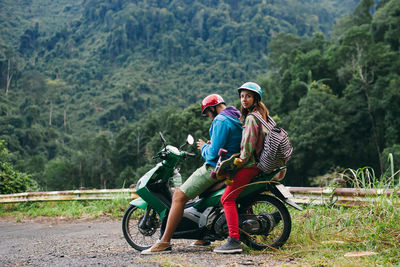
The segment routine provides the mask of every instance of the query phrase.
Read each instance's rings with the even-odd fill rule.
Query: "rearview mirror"
[[[187,141],[188,144],[191,145],[194,143],[194,139],[192,135],[189,134],[186,141]]]

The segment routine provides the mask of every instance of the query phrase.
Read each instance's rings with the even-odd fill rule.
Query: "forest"
[[[200,116],[200,101],[209,93],[220,93],[230,105],[240,106],[235,89],[245,81],[256,81],[264,90],[263,99],[275,120],[287,130],[294,149],[284,184],[294,186],[316,185],[317,177],[340,172],[348,168],[372,167],[378,177],[400,166],[400,2],[396,0],[365,0],[357,1],[335,0],[223,0],[178,1],[174,0],[29,0],[19,1],[5,0],[0,2],[0,183],[0,193],[10,193],[28,190],[61,190],[85,188],[127,188],[156,163],[151,157],[163,147],[157,132],[162,131],[168,142],[176,146],[182,144],[188,134],[207,140],[210,121]],[[179,164],[184,179],[204,161],[194,146],[188,149],[198,155]]]

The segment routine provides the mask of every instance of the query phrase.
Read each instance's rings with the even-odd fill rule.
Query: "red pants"
[[[227,187],[223,194],[221,198],[221,202],[224,208],[227,223],[229,231],[229,236],[232,238],[239,239],[239,235],[238,214],[236,203],[236,199],[239,195],[245,188],[244,184],[245,185],[249,183],[252,179],[255,176],[261,171],[254,165],[253,167],[240,169],[236,174],[233,180],[234,180],[232,185]],[[237,190],[235,190],[240,187],[243,187]]]

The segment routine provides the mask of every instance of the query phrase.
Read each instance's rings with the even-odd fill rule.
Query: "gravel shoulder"
[[[101,266],[232,266],[289,266],[297,263],[291,259],[284,259],[280,261],[272,260],[269,254],[251,255],[246,253],[235,255],[219,255],[212,252],[213,247],[203,248],[194,248],[187,246],[192,241],[186,240],[173,240],[173,252],[167,255],[149,256],[141,256],[139,252],[130,247],[123,237],[120,221],[106,218],[96,219],[82,219],[74,220],[63,218],[38,218],[31,220],[24,220],[18,223],[13,219],[0,218],[0,266],[90,266],[94,265]],[[216,242],[212,245],[217,246],[221,242]]]

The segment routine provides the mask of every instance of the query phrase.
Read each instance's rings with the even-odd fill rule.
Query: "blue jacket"
[[[218,160],[218,153],[220,148],[225,148],[228,152],[226,156],[222,159],[228,159],[232,154],[240,152],[240,145],[242,137],[242,124],[239,119],[241,113],[235,108],[230,106],[226,108],[219,114],[215,117],[213,121],[209,130],[211,144],[204,144],[201,148],[201,154],[207,163],[215,167]]]

